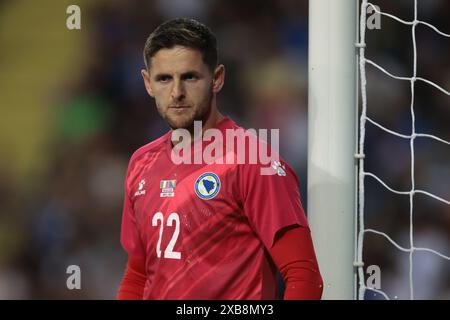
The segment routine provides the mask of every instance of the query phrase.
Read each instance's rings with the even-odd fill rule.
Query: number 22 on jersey
[[[169,243],[166,248],[164,252],[164,258],[173,259],[181,259],[181,252],[173,251],[175,245],[179,235],[180,229],[180,221],[179,216],[175,211],[168,216],[167,221],[167,226],[172,227],[175,221],[175,230]],[[162,212],[157,212],[153,215],[152,222],[152,226],[156,226],[160,225],[159,232],[159,236],[156,249],[157,257],[161,259],[161,242],[163,233],[164,225],[164,216]]]

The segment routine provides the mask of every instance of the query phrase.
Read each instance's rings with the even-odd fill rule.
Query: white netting
[[[357,253],[355,264],[358,268],[358,277],[359,283],[358,298],[363,299],[367,289],[378,293],[387,299],[391,298],[383,291],[367,287],[365,282],[363,256],[364,235],[369,232],[386,238],[397,250],[409,253],[409,293],[410,299],[414,299],[413,273],[413,252],[425,251],[450,261],[450,256],[429,248],[415,247],[413,228],[414,204],[414,194],[423,194],[450,206],[450,201],[423,190],[415,189],[415,168],[414,163],[415,159],[414,144],[416,138],[424,138],[433,139],[444,144],[450,145],[450,141],[428,134],[416,132],[415,121],[415,108],[414,104],[415,82],[420,81],[432,86],[450,97],[450,92],[433,82],[417,75],[417,60],[416,27],[421,24],[430,28],[441,36],[450,38],[450,34],[446,34],[434,26],[418,19],[418,0],[414,0],[414,19],[410,21],[405,21],[394,15],[384,12],[366,0],[362,0],[360,18],[360,41],[356,44],[359,49],[359,61],[362,105],[361,109],[360,124],[359,151],[355,156],[359,161],[359,185],[358,190],[359,206],[358,210]],[[412,76],[396,76],[375,62],[365,58],[366,45],[366,34],[367,10],[369,6],[378,14],[403,24],[411,26],[411,31],[413,47],[413,69]],[[364,153],[366,126],[367,122],[388,133],[403,139],[408,139],[410,143],[411,165],[411,189],[407,191],[394,190],[375,174],[365,171],[364,164]],[[382,72],[387,76],[398,80],[410,82],[411,94],[411,102],[410,106],[412,130],[410,135],[401,134],[392,129],[387,128],[367,116],[367,89],[366,66],[368,64]],[[409,247],[405,248],[396,243],[388,234],[372,229],[365,229],[364,212],[364,183],[366,177],[374,178],[382,186],[391,192],[400,195],[409,196]]]

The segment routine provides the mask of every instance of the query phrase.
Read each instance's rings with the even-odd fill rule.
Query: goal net
[[[450,125],[450,67],[445,58],[450,52],[450,23],[438,26],[430,17],[438,16],[443,7],[449,8],[447,1],[412,0],[406,1],[360,1],[359,40],[356,44],[359,52],[359,77],[360,95],[358,151],[355,156],[358,162],[357,211],[357,238],[355,264],[358,274],[357,289],[357,299],[450,299]],[[369,265],[379,266],[379,275],[374,268],[368,273]],[[409,54],[404,57],[394,56],[408,50]],[[379,49],[380,45],[388,48],[386,53]],[[405,10],[397,10],[399,6],[410,6]],[[381,276],[381,281],[374,280],[373,276]]]

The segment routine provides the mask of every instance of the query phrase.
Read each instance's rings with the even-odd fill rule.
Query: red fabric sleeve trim
[[[296,225],[284,228],[278,232],[274,244],[270,250],[270,254],[281,274],[285,283],[285,287],[284,300],[317,300],[321,298],[323,289],[323,284],[314,250],[313,244],[309,228]]]
[[[121,283],[119,287],[117,299],[120,300],[143,300],[143,294],[146,281],[145,264],[145,259],[139,258],[133,258],[129,257],[126,268],[124,276]]]

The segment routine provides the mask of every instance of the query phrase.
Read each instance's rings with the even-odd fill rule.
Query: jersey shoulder
[[[162,136],[142,146],[135,151],[132,155],[129,162],[130,165],[137,161],[142,157],[146,155],[159,152],[166,147],[167,140],[170,133],[170,131],[168,132]]]
[[[132,186],[136,184],[141,173],[144,168],[148,167],[151,162],[155,161],[158,157],[164,150],[167,146],[166,145],[170,132],[170,131],[157,139],[139,148],[133,153],[129,161],[125,179],[126,189],[131,190]]]

